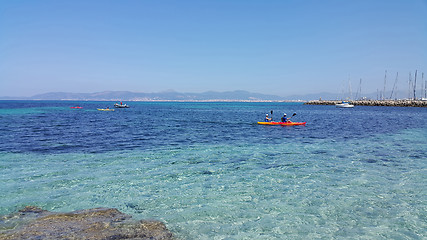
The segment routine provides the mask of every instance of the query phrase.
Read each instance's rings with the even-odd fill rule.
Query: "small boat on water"
[[[76,106],[74,107],[69,107],[72,109],[82,109],[84,107]]]
[[[108,109],[110,108],[102,109],[98,108],[97,110],[102,111],[115,111],[115,109]]]
[[[339,108],[352,108],[355,106],[349,103],[350,102],[342,101],[342,103],[335,104],[336,107]]]
[[[114,106],[116,108],[129,108],[130,106],[126,104],[122,104],[122,102],[119,103],[121,104],[115,103]]]
[[[263,125],[276,125],[287,126],[304,125],[307,123],[305,122],[257,122],[258,124]]]

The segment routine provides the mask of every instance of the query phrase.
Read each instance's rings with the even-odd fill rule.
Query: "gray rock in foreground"
[[[36,207],[26,207],[17,213],[0,217],[0,240],[30,239],[89,239],[93,240],[104,239],[136,239],[167,240],[175,239],[171,233],[162,222],[142,220],[140,221],[132,220],[130,216],[120,212],[116,209],[108,208],[99,208],[77,211],[66,213],[55,213],[43,210]]]

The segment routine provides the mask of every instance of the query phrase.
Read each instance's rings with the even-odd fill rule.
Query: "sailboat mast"
[[[355,100],[358,100],[362,98],[361,95],[361,86],[362,80],[360,77],[359,87],[356,93],[356,94]]]
[[[386,84],[386,80],[387,70],[385,70],[384,85],[382,97],[382,100],[385,100],[385,94]]]
[[[409,73],[408,86],[408,100],[411,99],[411,92],[412,78],[411,80],[412,76],[411,72]]]
[[[421,98],[425,98],[425,91],[426,87],[424,79],[424,71],[422,74],[422,81],[421,79],[422,85],[421,94]],[[423,95],[424,93],[424,97]]]
[[[414,96],[413,100],[416,100],[416,85],[417,73],[417,69],[415,73],[414,88]]]
[[[426,92],[427,88],[427,81],[424,81],[424,71],[422,74],[422,81],[421,79],[422,84],[424,84],[423,88],[422,86],[421,94],[421,98],[426,98],[427,96],[427,90]]]
[[[424,82],[424,97],[427,98],[427,80],[425,81]],[[424,79],[424,73],[422,73],[422,79]]]
[[[391,94],[390,97],[391,100],[393,95],[398,79],[398,73],[397,71],[396,78]]]

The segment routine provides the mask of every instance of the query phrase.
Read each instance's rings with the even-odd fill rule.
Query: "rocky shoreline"
[[[348,102],[356,106],[383,106],[404,107],[427,107],[427,101],[417,100],[354,100]],[[305,103],[303,104],[310,105],[334,105],[338,103],[339,103],[343,102],[339,100],[313,100]]]
[[[130,215],[125,214],[113,208],[101,208],[89,209],[65,213],[58,213],[50,212],[36,207],[28,206],[18,212],[7,216],[0,216],[0,240],[7,240],[30,239],[89,239],[94,240],[109,239],[162,240],[171,240],[175,239],[171,233],[162,222],[151,220],[133,220]]]

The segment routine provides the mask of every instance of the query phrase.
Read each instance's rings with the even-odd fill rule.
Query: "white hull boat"
[[[343,103],[336,104],[334,105],[338,108],[352,108],[355,106],[353,105],[348,102],[341,102]]]
[[[129,108],[130,106],[125,104],[121,104],[115,103],[114,106],[116,108]]]

